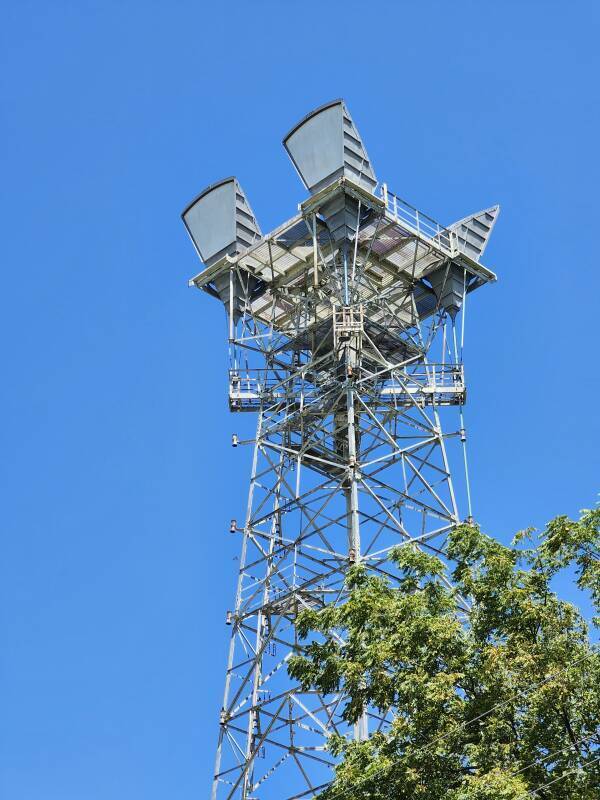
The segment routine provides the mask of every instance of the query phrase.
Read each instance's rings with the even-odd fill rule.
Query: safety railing
[[[466,394],[463,365],[454,363],[444,364],[421,364],[408,367],[404,370],[395,372],[381,380],[376,389],[376,396],[392,404],[407,406],[415,404],[420,405],[459,405],[465,402]]]
[[[299,372],[291,374],[278,370],[263,368],[257,369],[229,370],[229,401],[230,409],[234,411],[252,411],[266,405],[292,404],[296,405],[301,402],[311,402],[318,394],[317,382],[314,375],[306,376]]]
[[[357,391],[364,392],[365,402],[376,407],[380,404],[402,406],[423,405],[457,405],[465,403],[466,394],[462,364],[420,364],[409,365],[402,370],[388,372],[378,378],[363,377],[358,370],[354,375]],[[253,411],[271,406],[287,406],[290,411],[307,410],[324,392],[331,388],[333,377],[327,373],[304,372],[284,373],[280,370],[263,369],[229,370],[229,403],[232,411]]]
[[[435,246],[453,257],[458,251],[458,242],[456,234],[414,207],[388,190],[387,186],[384,182],[379,189],[387,210],[397,221],[405,224],[420,236],[433,242]]]

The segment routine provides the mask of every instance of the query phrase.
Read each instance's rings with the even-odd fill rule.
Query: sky
[[[248,433],[252,421],[231,416],[226,403],[226,320],[220,303],[186,284],[201,267],[180,220],[180,211],[205,186],[225,176],[237,175],[264,231],[292,216],[305,194],[280,139],[306,112],[333,98],[345,97],[379,177],[397,194],[444,224],[498,202],[503,207],[484,261],[500,277],[469,300],[465,355],[469,392],[467,418],[474,513],[484,530],[506,542],[516,530],[594,505],[600,491],[598,318],[600,291],[598,241],[600,13],[596,2],[314,2],[21,1],[0,3],[2,291],[2,550],[0,582],[0,795],[7,800],[184,800],[208,796],[229,636],[223,620],[233,601],[238,539],[227,534],[230,518],[243,518],[251,450],[231,447],[231,433]]]

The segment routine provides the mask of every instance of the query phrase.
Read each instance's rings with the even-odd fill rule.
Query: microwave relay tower
[[[314,110],[289,132],[282,142],[310,196],[298,206],[298,214],[264,235],[235,176],[209,186],[183,211],[183,220],[205,268],[189,282],[224,303],[228,321],[229,363],[229,406],[232,412],[254,412],[258,417],[246,517],[230,525],[242,538],[235,606],[227,615],[231,636],[219,730],[212,798],[257,800],[311,797],[329,783],[334,760],[326,745],[332,732],[360,739],[387,727],[388,715],[367,707],[358,724],[350,726],[342,720],[343,696],[302,690],[288,675],[287,660],[303,646],[294,627],[298,612],[344,601],[346,571],[359,561],[370,572],[395,579],[388,557],[391,548],[410,543],[443,556],[446,536],[461,521],[457,501],[464,497],[463,517],[471,518],[463,411],[466,395],[462,357],[467,294],[496,278],[480,261],[499,212],[497,205],[444,227],[393,194],[378,178],[344,101],[339,100]],[[456,457],[461,469],[451,470]]]

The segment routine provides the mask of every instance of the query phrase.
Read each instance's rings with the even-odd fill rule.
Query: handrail
[[[456,255],[459,249],[456,233],[445,227],[432,218],[417,209],[406,201],[389,191],[386,184],[382,184],[379,190],[387,210],[398,221],[409,225],[418,235],[428,239],[450,256]]]
[[[286,378],[281,378],[281,371],[267,368],[248,369],[233,369],[229,371],[230,395],[234,397],[244,392],[251,392],[259,394],[275,393],[276,397],[283,397],[289,393],[295,394],[298,384],[303,384],[305,393],[312,396],[321,389],[310,376],[295,372]],[[420,363],[406,365],[402,368],[374,379],[375,385],[381,389],[396,386],[409,385],[426,389],[464,386],[464,373],[462,363]]]

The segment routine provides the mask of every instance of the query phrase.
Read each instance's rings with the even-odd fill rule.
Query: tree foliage
[[[448,563],[411,545],[398,547],[391,555],[392,563],[377,576],[357,565],[348,572],[346,600],[340,605],[302,612],[297,619],[298,631],[306,646],[290,660],[289,672],[306,689],[343,693],[347,701],[342,715],[350,723],[356,722],[367,707],[392,716],[386,733],[372,733],[366,741],[350,741],[334,734],[328,746],[340,759],[332,784],[322,793],[322,800],[520,800],[531,797],[547,800],[598,800],[600,796],[600,657],[590,641],[590,630],[581,612],[554,592],[555,578],[564,569],[589,596],[600,614],[600,508],[583,512],[578,521],[559,516],[536,538],[531,530],[519,534],[508,547],[484,535],[477,527],[462,524],[451,533],[447,546]],[[396,573],[393,583],[384,573]]]

